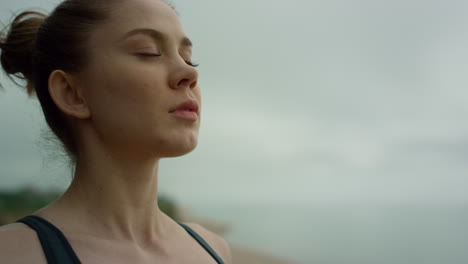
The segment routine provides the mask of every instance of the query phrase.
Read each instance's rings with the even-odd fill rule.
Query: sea
[[[367,204],[360,203],[354,204],[339,203],[327,204],[293,204],[235,205],[199,205],[193,208],[193,214],[198,217],[208,218],[221,223],[229,224],[230,228],[225,237],[231,245],[256,250],[271,255],[285,258],[296,264],[468,264],[468,206],[462,205]]]

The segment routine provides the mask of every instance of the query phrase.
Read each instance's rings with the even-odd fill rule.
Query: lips
[[[195,112],[197,115],[199,112],[199,108],[198,103],[194,100],[188,100],[169,111],[169,113],[172,113],[178,111],[182,111]]]
[[[199,111],[199,107],[197,101],[193,100],[188,100],[169,111],[170,114],[172,114],[177,117],[183,119],[194,121],[198,119]]]

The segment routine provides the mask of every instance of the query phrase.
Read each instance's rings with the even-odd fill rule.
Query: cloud
[[[467,85],[468,33],[465,29],[467,1],[373,1],[367,0],[351,1],[265,1],[195,1],[179,0],[176,4],[187,33],[194,42],[194,60],[200,63],[200,81],[204,98],[201,135],[198,149],[186,157],[164,160],[161,169],[161,189],[183,201],[212,201],[212,197],[219,197],[219,202],[280,201],[385,201],[408,202],[467,201],[463,189],[468,169],[465,164],[468,133]],[[31,127],[30,114],[21,112],[26,103],[22,96],[8,92],[0,96],[0,121],[9,126],[2,133],[0,156],[28,156],[29,147],[21,144],[26,136],[30,141],[39,134],[40,122]],[[0,174],[15,171],[15,162],[2,162]]]

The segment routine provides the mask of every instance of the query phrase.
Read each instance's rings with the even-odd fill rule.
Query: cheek
[[[90,78],[93,82],[89,84],[91,97],[90,107],[92,114],[100,123],[107,123],[106,126],[110,126],[109,129],[122,129],[125,127],[140,125],[146,119],[152,117],[157,114],[158,106],[162,102],[160,94],[163,88],[164,84],[161,72],[157,73],[156,69],[150,70],[128,62],[122,61],[107,61],[106,66],[95,70],[92,78]]]
[[[131,65],[123,63],[119,63],[106,69],[104,73],[99,76],[97,76],[101,83],[100,88],[102,91],[103,95],[120,101],[118,103],[137,103],[141,100],[145,100],[148,96],[152,96],[158,89],[154,87],[160,85],[157,81],[158,77],[156,72],[151,72],[146,69],[135,67],[131,67]]]

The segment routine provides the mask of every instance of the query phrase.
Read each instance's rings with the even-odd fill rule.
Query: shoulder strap
[[[73,250],[71,246],[61,231],[56,227],[52,224],[46,220],[40,217],[34,215],[30,215],[15,221],[23,223],[27,225],[31,228],[36,231],[47,260],[48,264],[80,264],[79,259]]]
[[[21,222],[27,225],[31,228],[36,231],[47,260],[49,264],[82,264],[62,232],[55,226],[53,224],[42,218],[34,215],[30,215],[15,221],[17,222]],[[224,264],[224,262],[214,250],[209,245],[205,240],[192,229],[183,223],[178,223],[216,260],[218,264]]]
[[[201,245],[217,262],[219,264],[224,264],[224,262],[219,256],[208,244],[205,240],[192,229],[186,225],[182,223],[177,223],[181,226]]]

